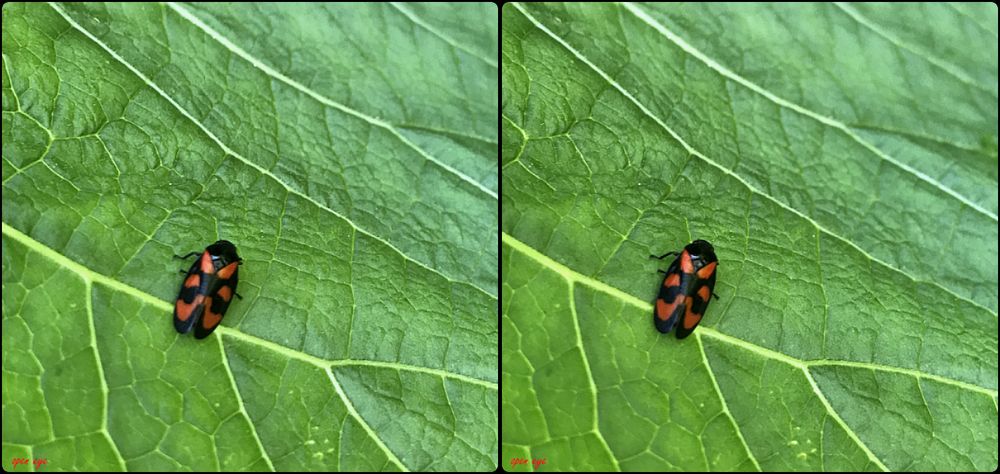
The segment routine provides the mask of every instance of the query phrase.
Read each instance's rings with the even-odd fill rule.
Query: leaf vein
[[[703,363],[712,382],[715,391],[718,397],[724,414],[730,421],[748,456],[758,471],[763,471],[756,458],[745,439],[740,428],[728,407],[728,405],[709,362],[699,333],[695,333]],[[706,468],[710,469],[710,465]]]
[[[902,49],[907,50],[924,59],[929,63],[957,79],[963,83],[991,94],[995,100],[997,96],[996,91],[978,82],[969,76],[957,66],[950,64],[945,60],[904,41],[900,38],[879,26],[867,18],[852,6],[841,2],[834,2],[834,5],[864,27]]]
[[[461,50],[491,66],[494,69],[498,69],[498,65],[496,61],[481,56],[470,48],[462,44],[428,24],[410,10],[397,2],[390,2],[389,4],[417,25],[436,36],[454,48]]]
[[[325,371],[333,386],[336,392],[341,399],[350,414],[361,426],[378,446],[386,453],[388,459],[397,465],[401,470],[409,472],[409,468],[400,461],[393,451],[388,448],[356,410],[353,404],[344,392],[330,368],[326,368]]]
[[[569,302],[571,313],[573,317],[576,344],[580,349],[580,353],[584,368],[591,391],[593,399],[592,405],[593,429],[605,450],[607,451],[608,456],[616,470],[622,471],[615,456],[600,430],[599,424],[598,399],[598,391],[593,376],[590,365],[582,339],[578,316],[575,305],[575,294],[574,283],[568,280],[569,290]]]

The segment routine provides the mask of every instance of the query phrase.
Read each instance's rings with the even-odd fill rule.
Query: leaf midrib
[[[743,184],[751,193],[760,195],[781,207],[793,213],[808,222],[821,232],[842,241],[869,259],[918,283],[935,286],[956,298],[982,309],[997,318],[997,312],[950,289],[941,285],[938,281],[923,280],[871,254],[852,241],[832,231],[798,210],[757,188],[733,171],[712,160],[690,145],[679,135],[629,92],[595,64],[536,19],[517,2],[513,6],[537,28],[545,33],[594,71],[625,98],[631,102],[658,125],[662,128],[688,152]],[[788,106],[825,124],[839,128],[882,157],[886,156],[851,132],[842,124],[832,119],[825,118],[775,97],[780,106]],[[966,204],[972,206],[996,221],[998,216],[962,198],[956,197]],[[740,77],[740,82],[763,94],[774,96]],[[712,61],[699,52],[697,57],[705,61]],[[693,48],[685,44],[680,44],[686,51]],[[631,11],[632,4],[622,4]],[[735,80],[740,76],[730,73]],[[938,184],[942,190],[948,189]],[[724,68],[716,63],[717,68]]]

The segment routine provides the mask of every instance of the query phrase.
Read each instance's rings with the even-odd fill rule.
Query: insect
[[[175,258],[186,259],[195,255],[201,255],[187,271],[181,270],[186,276],[182,284],[174,309],[174,326],[179,333],[186,334],[194,327],[196,339],[202,339],[211,334],[220,323],[234,295],[242,299],[236,292],[238,280],[238,270],[243,261],[237,254],[235,246],[230,241],[220,240],[208,246],[203,252],[192,252],[184,256],[175,256]]]
[[[712,296],[718,297],[713,291],[716,280],[718,261],[712,245],[704,240],[695,240],[686,246],[680,253],[670,252],[660,256],[651,255],[650,258],[662,259],[670,255],[677,255],[666,271],[658,270],[665,274],[654,308],[653,320],[656,327],[661,333],[668,333],[677,325],[676,337],[681,340],[691,334],[701,320]]]

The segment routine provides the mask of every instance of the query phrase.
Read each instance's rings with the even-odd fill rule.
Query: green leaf
[[[13,459],[48,460],[41,470],[494,470],[497,465],[497,190],[496,133],[497,15],[492,5],[9,4],[3,7],[3,464],[10,471]],[[220,328],[206,341],[176,334],[170,319],[182,264],[171,256],[199,250],[220,237],[236,242],[242,258],[239,293]]]
[[[503,8],[502,237],[503,461],[544,459],[549,470],[842,470],[987,471],[997,467],[997,9],[986,4],[882,5],[801,5],[555,4],[517,3]],[[719,257],[718,294],[694,336],[683,340],[656,332],[650,320],[661,264],[647,256],[681,248],[696,237],[712,241]]]

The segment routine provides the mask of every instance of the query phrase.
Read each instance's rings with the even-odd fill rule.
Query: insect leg
[[[660,256],[652,255],[650,255],[650,258],[662,259],[668,256],[675,255],[679,255],[679,252],[668,252]]]
[[[198,255],[202,252],[191,252],[183,256],[175,255],[174,256],[175,259],[186,259],[190,257],[196,255]]]

